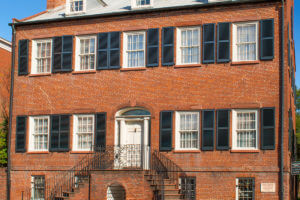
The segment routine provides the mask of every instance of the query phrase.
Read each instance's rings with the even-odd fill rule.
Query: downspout
[[[285,7],[284,6],[284,0],[282,0],[282,4],[281,29],[281,64],[282,68],[281,75],[281,119],[281,135],[280,154],[280,199],[283,200],[284,200],[284,120],[285,122],[284,118],[285,106],[284,108],[285,100],[285,90],[284,85],[285,73],[285,69],[284,65],[285,59],[284,49],[285,43],[284,36],[285,38],[284,23],[284,15],[285,17],[284,11]]]
[[[9,128],[8,151],[8,155],[7,174],[7,200],[10,200],[10,192],[11,184],[10,179],[11,173],[10,175],[11,165],[11,160],[10,156],[11,150],[11,144],[12,126],[12,121],[13,97],[14,81],[14,77],[15,59],[15,28],[14,24],[11,25],[12,29],[12,48],[11,73],[11,79],[10,94],[10,98],[9,117]]]

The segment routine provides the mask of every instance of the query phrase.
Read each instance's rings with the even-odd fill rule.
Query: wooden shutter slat
[[[215,62],[215,24],[204,24],[203,27],[203,51],[202,49],[203,55],[203,59],[202,59],[204,64],[213,63]]]
[[[72,64],[73,46],[73,36],[63,36],[62,39],[62,67],[61,71],[72,71]]]
[[[261,111],[261,149],[266,150],[274,150],[275,148],[275,108],[262,108]]]
[[[102,147],[102,148],[106,146],[106,113],[99,113],[97,114],[96,115],[96,121],[95,119],[96,126],[95,143],[96,148]]]
[[[113,32],[109,33],[109,58],[108,56],[109,64],[109,68],[112,69],[119,69],[120,67],[120,32]]]
[[[162,66],[170,66],[174,65],[174,27],[164,27],[162,30]]]
[[[158,66],[159,58],[159,29],[157,28],[153,29],[149,29],[147,32],[147,67],[154,67]]]
[[[22,153],[26,152],[26,141],[27,123],[27,116],[17,116],[16,121],[16,138],[15,149],[16,153]]]
[[[230,111],[228,110],[218,110],[217,113],[217,150],[228,150],[229,148],[229,136],[230,118]]]
[[[260,25],[261,23],[261,60],[272,60],[274,57],[274,19],[268,19],[264,20],[261,20]]]
[[[27,75],[28,73],[28,48],[29,40],[25,39],[27,40],[20,40],[19,43],[19,50],[18,69],[18,75]]]
[[[62,152],[69,151],[69,141],[70,119],[69,115],[55,115],[51,116],[51,123],[50,142],[50,146],[49,150],[52,152]]]
[[[160,150],[163,151],[171,151],[172,149],[172,143],[173,125],[173,111],[162,111],[160,114]]]
[[[206,110],[202,111],[202,150],[206,151],[209,150],[213,150],[214,148],[214,121],[215,111],[213,110]]]
[[[220,63],[229,62],[230,60],[230,29],[231,23],[219,23],[218,26],[218,35],[217,40],[218,38],[217,47],[217,62]]]

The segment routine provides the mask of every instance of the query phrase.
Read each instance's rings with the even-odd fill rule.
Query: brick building
[[[293,26],[293,1],[263,0],[123,0],[48,0],[46,11],[22,20],[16,20],[11,24],[14,32],[14,79],[10,137],[9,182],[9,199],[73,199],[106,199],[111,200],[132,199],[208,199],[273,199],[295,199],[295,178],[291,175],[290,164],[294,158],[295,100],[295,72]]]
[[[9,99],[10,79],[11,58],[11,43],[8,41],[2,38],[0,38],[0,58],[1,56],[0,63],[0,86],[1,84],[0,93],[0,123],[2,120],[3,115],[7,115],[8,117]]]

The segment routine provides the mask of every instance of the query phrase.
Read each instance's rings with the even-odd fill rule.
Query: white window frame
[[[33,117],[29,117],[29,133],[30,131],[29,138],[29,151],[32,152],[47,152],[49,150],[50,132],[50,117],[48,116],[31,116]],[[37,149],[39,150],[34,149],[34,120],[36,119],[48,119],[48,137],[47,144],[48,142],[47,147],[49,148],[45,149]]]
[[[199,150],[200,148],[200,127],[201,129],[200,120],[200,114],[199,112],[189,111],[177,111],[175,115],[175,146],[175,150],[180,150],[184,151],[189,150]],[[181,148],[180,145],[180,114],[197,114],[198,122],[198,148]]]
[[[81,11],[71,11],[71,2],[75,1],[73,0],[66,0],[66,14],[70,15],[74,14],[78,14],[85,13],[86,11],[86,7],[87,1],[85,0],[83,0],[83,10]]]
[[[146,55],[146,32],[144,31],[136,31],[132,32],[124,32],[123,35],[123,68],[133,68],[131,69],[137,68],[141,68],[146,67]],[[143,61],[144,65],[133,67],[129,67],[128,64],[128,52],[127,54],[128,48],[128,36],[130,35],[134,35],[136,34],[143,34],[144,38],[144,44],[143,48],[144,52],[144,59]]]
[[[81,117],[92,117],[93,119],[93,123],[92,140],[92,148],[95,142],[94,140],[95,132],[95,116],[90,114],[81,114],[79,115],[73,115],[73,141],[72,150],[75,151],[93,151],[93,148],[89,149],[79,149],[78,144],[78,136],[77,134],[78,130],[77,132],[78,126],[78,118]]]
[[[154,5],[154,0],[150,0],[150,4],[148,5],[137,5],[137,0],[131,0],[131,5],[132,9],[137,9],[152,8]]]
[[[258,150],[259,136],[258,138],[259,132],[259,128],[258,130],[259,122],[258,110],[252,109],[243,110],[241,109],[235,109],[237,110],[232,110],[232,149],[235,150]],[[254,148],[250,147],[252,148],[238,147],[237,144],[237,113],[241,113],[242,112],[246,113],[250,112],[254,112],[255,113],[256,121],[256,127],[255,125],[256,131],[256,143]]]
[[[53,42],[52,44],[52,39],[41,39],[37,40],[32,40],[32,51],[31,68],[31,74],[46,74],[51,73],[52,69],[52,48]],[[48,72],[37,72],[37,44],[40,43],[47,43],[45,42],[49,43],[50,41],[50,71]]]
[[[40,198],[39,199],[34,197],[35,192],[35,188],[36,188],[34,184],[35,180],[35,178],[40,177],[44,177],[44,196],[45,198],[45,191],[46,187],[45,189],[46,183],[45,176],[41,175],[36,175],[38,176],[31,176],[31,198],[29,199],[36,200],[44,200],[44,198]]]
[[[177,28],[177,42],[176,49],[177,53],[176,60],[176,65],[183,65],[196,64],[200,64],[201,62],[201,27],[199,26],[193,26],[189,27],[183,27]],[[181,34],[182,36],[182,31],[191,30],[195,30],[196,28],[199,32],[198,38],[199,52],[199,62],[183,63],[182,58],[182,47],[181,45],[182,43],[181,38],[182,40]]]
[[[95,71],[96,69],[96,65],[97,49],[97,37],[94,35],[91,35],[87,36],[77,36],[76,39],[76,48],[75,53],[76,57],[75,58],[75,71]],[[82,40],[83,39],[93,39],[95,40],[94,53],[94,69],[90,69],[86,70],[85,69],[81,70],[80,67],[81,69],[80,54],[80,48],[81,50],[80,40]]]
[[[244,22],[234,23],[232,27],[233,31],[233,61],[236,62],[242,62],[253,61],[257,61],[259,57],[259,24],[256,20],[255,22]],[[250,25],[252,24],[256,25],[256,59],[252,60],[240,60],[238,59],[237,42],[237,27],[243,25]]]

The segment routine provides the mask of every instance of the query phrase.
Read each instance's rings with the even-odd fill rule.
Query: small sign
[[[261,183],[261,192],[264,193],[275,193],[275,183]]]
[[[299,175],[300,173],[300,162],[299,161],[297,162],[293,162],[291,166],[291,171],[292,175]]]

